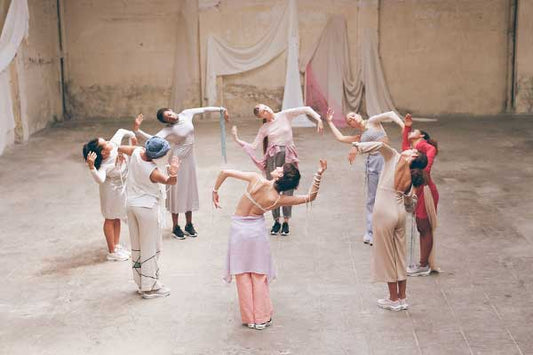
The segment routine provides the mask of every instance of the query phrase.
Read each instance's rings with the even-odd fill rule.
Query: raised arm
[[[162,173],[158,168],[155,168],[150,175],[150,180],[154,183],[159,183],[167,185],[175,185],[177,182],[177,173],[179,169],[180,163],[178,156],[173,156],[170,165],[167,166],[167,174]]]
[[[404,127],[402,131],[402,151],[410,149],[410,145],[408,140],[408,136],[411,131],[412,123],[412,118],[410,114],[407,114],[404,119],[405,121]]]
[[[110,141],[120,146],[124,137],[126,137],[130,139],[135,138],[135,134],[132,131],[120,128],[117,131],[113,136]]]
[[[314,176],[312,184],[307,195],[299,195],[293,196],[281,195],[280,199],[277,205],[280,206],[289,206],[302,204],[314,201],[317,197],[321,181],[322,176],[325,170],[327,170],[327,160],[320,160],[320,166]]]
[[[291,120],[300,115],[305,114],[311,117],[315,120],[317,121],[317,131],[322,133],[323,129],[323,123],[319,114],[310,107],[309,106],[305,106],[303,107],[293,108],[281,111],[280,113],[284,114],[290,120]]]
[[[212,199],[213,203],[216,208],[220,208],[218,190],[226,179],[226,178],[230,177],[245,181],[249,183],[256,179],[260,178],[260,174],[249,172],[244,172],[232,169],[222,169],[218,175],[212,193]]]
[[[348,136],[343,135],[337,128],[334,124],[333,122],[333,118],[334,112],[331,108],[328,108],[326,119],[331,130],[337,140],[344,143],[348,143],[349,144],[360,140],[360,135]]]
[[[389,112],[382,113],[371,117],[368,119],[368,124],[376,128],[377,127],[383,122],[390,120],[391,120],[397,124],[403,129],[404,127],[404,123],[398,115],[393,111],[389,111]]]
[[[226,121],[229,121],[229,115],[227,109],[223,107],[202,107],[198,108],[193,108],[184,110],[180,113],[190,117],[194,117],[195,115],[210,112],[217,112],[224,111],[224,117]]]
[[[101,184],[105,182],[106,178],[106,171],[104,166],[100,166],[100,169],[97,170],[94,165],[97,156],[95,152],[90,152],[87,156],[86,162],[89,169],[92,177],[96,183]]]
[[[350,152],[349,159],[350,163],[354,163],[353,162],[357,153],[371,153],[379,151],[386,161],[390,160],[398,153],[391,147],[387,144],[383,142],[354,142],[352,149]]]

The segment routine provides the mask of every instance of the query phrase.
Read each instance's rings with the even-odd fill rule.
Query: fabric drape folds
[[[209,36],[207,40],[207,54],[205,95],[208,105],[214,105],[217,100],[217,85],[216,80],[218,76],[232,75],[245,72],[263,66],[287,50],[287,68],[282,109],[297,107],[303,106],[303,97],[300,82],[300,76],[298,66],[298,59],[299,43],[297,9],[295,0],[287,0],[286,6],[282,10],[278,21],[274,21],[265,35],[256,43],[249,47],[234,47],[225,41],[214,36]],[[303,115],[303,119],[298,118],[293,121],[294,125],[307,125],[314,126]],[[276,8],[273,12],[274,19],[280,10]]]
[[[336,125],[345,126],[343,114],[349,111],[360,112],[364,104],[367,115],[371,116],[388,111],[396,111],[387,86],[381,65],[378,48],[378,19],[377,0],[359,0],[358,32],[359,42],[357,68],[355,75],[352,75],[345,16],[333,16],[329,20],[316,44],[305,58],[301,61],[300,70],[305,72],[305,104],[314,108],[320,115],[325,115],[328,107],[332,107],[335,111],[334,120]]]
[[[14,129],[15,125],[14,120],[13,105],[11,96],[10,79],[8,68],[11,62],[15,56],[22,41],[28,35],[29,23],[29,13],[27,0],[12,0],[7,15],[0,37],[0,155],[7,145],[12,143],[14,139]]]

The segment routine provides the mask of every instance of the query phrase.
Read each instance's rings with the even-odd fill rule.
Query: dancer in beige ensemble
[[[423,170],[427,164],[427,157],[415,149],[403,151],[401,154],[383,142],[370,142],[362,143],[354,142],[348,160],[352,163],[358,153],[371,153],[378,152],[384,157],[384,165],[379,180],[373,212],[373,230],[374,242],[372,266],[373,279],[377,282],[384,282],[388,284],[389,294],[388,298],[378,300],[378,307],[396,311],[407,309],[406,292],[406,245],[405,234],[406,210],[414,210],[416,203],[416,195],[412,187],[423,185]]]

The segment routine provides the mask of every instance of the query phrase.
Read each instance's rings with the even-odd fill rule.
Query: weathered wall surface
[[[517,43],[516,70],[517,87],[516,108],[517,113],[533,113],[533,22],[533,1],[529,0],[520,0],[518,8],[517,31],[516,39]]]
[[[33,133],[47,126],[49,122],[62,120],[62,106],[60,80],[59,49],[59,42],[57,18],[57,0],[28,0],[30,14],[29,33],[27,40],[23,41],[15,59],[17,70],[20,109],[22,132],[18,131],[19,138],[26,139]]]
[[[141,111],[148,115],[155,115],[156,108],[171,105],[172,87],[174,79],[178,24],[181,8],[188,1],[162,0],[146,1],[142,0],[120,1],[96,0],[65,0],[66,49],[68,54],[67,82],[69,111],[75,118],[98,117],[121,117],[132,116]]]
[[[401,0],[397,1],[381,0],[380,5],[380,46],[383,67],[392,97],[398,109],[422,115],[456,114],[486,115],[500,113],[505,109],[507,68],[507,28],[509,13],[509,0]]]
[[[207,37],[213,34],[235,46],[249,46],[257,42],[268,30],[272,22],[277,20],[276,15],[287,1],[281,0],[225,0],[220,2],[211,1],[212,6],[208,6],[209,1],[204,1],[205,6],[200,8],[200,45],[202,78],[205,77],[206,49]],[[280,109],[285,81],[286,53],[283,53],[265,66],[245,73],[227,76],[222,79],[223,86],[221,103],[236,115],[250,117],[253,107],[258,103],[264,103],[276,110]],[[350,49],[355,59],[357,37],[356,39],[357,2],[346,0],[323,1],[319,0],[297,0],[300,37],[300,51],[301,55],[309,51],[318,39],[330,16],[341,14],[345,16],[348,28]],[[355,68],[355,60],[351,64]],[[202,79],[202,85],[206,84]]]

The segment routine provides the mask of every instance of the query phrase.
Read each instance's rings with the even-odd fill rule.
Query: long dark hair
[[[298,187],[301,176],[299,171],[297,167],[294,163],[285,163],[283,166],[283,176],[274,183],[274,187],[276,191],[280,192],[285,191],[296,189]]]
[[[85,160],[86,162],[89,152],[93,152],[96,153],[96,158],[94,163],[94,167],[95,167],[97,171],[101,165],[102,160],[103,160],[101,152],[102,151],[102,147],[98,145],[98,138],[92,138],[88,143],[83,146],[83,150],[82,153]]]
[[[263,140],[263,154],[267,154],[266,153],[268,146],[268,136],[265,136]],[[257,106],[255,106],[253,112],[255,116],[259,118],[259,107]],[[264,124],[268,121],[265,119],[262,120],[263,124]]]
[[[438,143],[436,140],[432,139],[431,138],[429,134],[425,131],[420,130],[420,132],[425,140],[431,145],[435,147],[436,152],[436,156],[438,153]]]
[[[411,161],[409,166],[411,175],[411,181],[413,186],[416,187],[424,185],[426,180],[425,173],[423,169],[427,166],[428,160],[426,154],[420,151],[419,154],[416,158]]]

